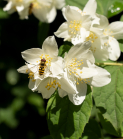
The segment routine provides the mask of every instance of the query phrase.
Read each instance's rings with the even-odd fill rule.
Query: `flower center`
[[[45,87],[46,88],[48,89],[46,90],[50,90],[52,87],[56,89],[57,87],[61,88],[61,86],[59,82],[55,82],[57,81],[53,79],[52,81],[49,81]]]
[[[70,21],[69,29],[69,33],[74,37],[76,37],[76,35],[80,35],[80,30],[82,26],[81,23],[82,25],[82,21],[74,20],[75,21]]]
[[[33,83],[35,81],[34,77],[34,73],[31,71],[28,73],[29,69],[28,71],[28,69],[25,71],[29,74],[28,75],[28,78],[32,79]]]
[[[73,58],[72,61],[68,67],[69,68],[69,72],[70,76],[72,73],[76,75],[78,75],[77,70],[78,69],[80,69],[80,67],[83,63],[82,60],[83,62],[82,58],[79,62],[77,59],[78,58]],[[79,72],[82,73],[82,71]]]
[[[53,58],[49,57],[49,55],[45,54],[46,55],[42,54],[40,57],[41,59],[45,59],[46,61],[46,65],[49,66],[47,65],[51,66],[51,62]],[[41,60],[40,60],[36,62],[41,62]]]
[[[38,2],[34,2],[33,4],[33,8],[37,9],[41,8],[40,7]]]
[[[91,43],[94,43],[97,38],[98,38],[96,34],[92,32],[91,31],[88,37],[86,37],[86,41],[91,41]],[[94,53],[96,51],[96,47],[92,47],[91,45],[90,50]]]
[[[15,0],[16,3],[19,3],[23,1],[24,0]]]
[[[92,41],[90,42],[94,43],[94,41],[98,38],[96,34],[92,32],[91,31],[88,37],[86,37],[86,41]]]
[[[109,29],[105,29],[103,33],[105,36],[112,36],[110,35],[114,32]],[[112,37],[114,37],[113,35]]]
[[[80,9],[76,10],[80,13],[81,13],[82,16],[87,14],[85,13],[87,12],[84,12]]]

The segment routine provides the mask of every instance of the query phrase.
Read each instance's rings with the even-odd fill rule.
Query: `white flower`
[[[101,15],[97,15],[100,19],[100,25],[94,25],[97,27],[101,29],[103,29],[103,35],[108,37],[109,38],[107,42],[105,42],[103,48],[107,50],[109,54],[107,55],[109,55],[109,59],[114,60],[112,61],[116,61],[119,57],[121,52],[120,53],[120,49],[119,44],[117,40],[120,39],[122,39],[123,37],[123,22],[119,21],[113,22],[110,24],[109,24],[108,20],[105,16]]]
[[[68,6],[64,8],[63,7],[63,12],[64,18],[68,21],[64,23],[59,27],[59,28],[55,34],[57,37],[64,38],[64,40],[67,40],[72,42],[73,43],[75,39],[79,40],[80,39],[84,41],[87,36],[89,35],[89,31],[91,26],[92,21],[91,20],[91,16],[89,15],[83,15],[78,11],[74,10],[76,9],[72,7],[74,6]]]
[[[99,29],[100,28],[91,27],[89,36],[85,38],[87,39],[84,41],[91,41],[92,45],[91,45],[90,49],[93,53],[93,54],[96,59],[103,60],[103,61],[108,60],[109,56],[109,54],[108,50],[103,47],[106,42],[108,41],[109,37],[108,36],[104,36],[103,34],[103,30]]]
[[[61,9],[65,4],[65,0],[60,0],[62,1],[58,0],[9,0],[8,4],[6,6],[3,10],[8,12],[11,13],[15,12],[17,9],[17,11],[19,14],[21,19],[28,18],[28,15],[32,13],[36,16],[35,17],[39,19],[40,21],[50,23],[55,19],[56,15],[56,9]]]
[[[54,76],[55,76],[62,73],[63,72],[62,67],[62,61],[61,57],[58,57],[58,47],[56,42],[54,36],[50,36],[52,37],[48,37],[44,42],[42,46],[42,49],[38,48],[34,48],[26,50],[27,51],[22,52],[22,56],[25,61],[27,62],[26,65],[18,69],[18,72],[24,73],[28,73],[29,74],[29,78],[33,80],[34,82],[37,79],[43,80],[45,78],[51,75]]]
[[[26,65],[25,65],[18,69],[18,72],[22,73],[26,73],[30,76],[27,77],[30,79],[29,84],[29,88],[33,91],[37,91],[42,94],[43,98],[49,98],[54,92],[57,88],[57,87],[61,88],[70,93],[75,93],[74,89],[73,88],[69,82],[63,78],[62,79],[63,69],[63,59],[62,57],[58,57],[58,49],[54,36],[50,37],[48,37],[44,42],[42,46],[42,49],[36,48],[29,49],[21,53],[24,60],[27,62]]]
[[[92,18],[92,27],[94,23],[95,24],[99,24],[99,20],[100,20],[96,15],[97,4],[96,0],[88,0],[88,1],[83,9],[84,10],[79,9],[78,7],[72,6],[71,7],[82,14],[83,15],[90,15]]]
[[[28,16],[28,8],[30,4],[31,3],[27,2],[29,0],[8,0],[8,4],[3,8],[4,11],[8,11],[9,14],[11,14],[16,11],[17,11],[20,16],[21,19],[28,18],[27,14]]]
[[[62,98],[63,97],[67,94],[69,98],[72,103],[76,105],[80,105],[84,100],[87,92],[87,84],[92,85],[90,86],[100,87],[108,84],[111,80],[110,73],[105,70],[94,65],[95,60],[92,53],[89,49],[91,47],[91,43],[89,42],[85,42],[83,43],[84,44],[80,43],[74,46],[69,50],[68,55],[66,52],[64,59],[64,71],[65,69],[64,75],[65,73],[64,78],[70,82],[74,87],[76,93],[71,94],[63,89],[59,89],[59,94]]]

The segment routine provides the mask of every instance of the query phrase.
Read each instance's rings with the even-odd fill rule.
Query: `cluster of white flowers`
[[[105,16],[97,14],[96,13],[97,4],[95,0],[89,0],[85,7],[84,7],[83,11],[78,8],[74,6],[67,6],[63,8],[62,12],[66,22],[62,24],[59,28],[55,33],[56,37],[64,38],[64,41],[70,41],[74,46],[65,54],[64,58],[58,56],[58,47],[56,42],[54,36],[48,37],[44,42],[41,49],[37,48],[33,48],[22,52],[22,57],[27,61],[26,65],[18,69],[18,72],[23,73],[27,73],[30,79],[29,84],[29,88],[33,91],[37,91],[42,94],[43,98],[50,98],[57,88],[60,97],[68,96],[71,102],[76,105],[80,105],[84,101],[87,91],[87,84],[96,87],[101,87],[110,83],[111,79],[109,72],[95,65],[95,58],[104,61],[108,59],[114,60],[114,61],[118,59],[120,55],[120,50],[118,41],[115,39],[122,39],[123,33],[123,22],[120,21],[109,24],[108,20]],[[16,9],[22,17],[28,16],[29,10],[29,2],[31,1],[32,7],[31,11],[35,16],[43,21],[51,22],[54,18],[53,11],[56,16],[54,7],[61,8],[64,4],[64,0],[60,1],[60,0],[24,0],[24,8],[22,5],[23,0],[11,0],[6,7],[5,10],[10,10],[10,12],[14,12],[12,7],[16,7]],[[49,9],[45,8],[40,8],[40,4],[47,6],[53,5]]]
[[[43,22],[51,23],[55,18],[56,16],[56,9],[61,9],[65,4],[65,0],[8,0],[8,4],[3,9],[4,11],[8,11],[9,14],[10,12],[10,14],[16,11],[17,11],[20,17],[20,19],[27,19],[29,15],[33,13],[36,18]]]
[[[67,6],[62,9],[63,15],[66,20],[66,22],[62,24],[59,28],[55,33],[56,36],[62,38],[64,38],[65,41],[71,41],[74,45],[81,42],[90,41],[92,42],[92,45],[90,49],[93,53],[94,57],[97,59],[103,60],[104,61],[110,59],[114,61],[115,61],[119,58],[120,54],[120,49],[118,41],[115,39],[122,39],[123,35],[123,22],[119,21],[109,24],[108,20],[105,16],[97,14],[96,11],[97,5],[96,0],[89,0],[87,4],[85,6],[83,10],[83,11],[80,9],[74,6]]]
[[[87,92],[87,84],[91,85],[92,86],[99,87],[103,86],[107,84],[111,81],[110,75],[111,74],[104,69],[103,69],[94,65],[95,61],[93,54],[90,49],[91,47],[91,42],[87,41],[87,42],[77,44],[70,49],[68,53],[65,53],[65,56],[63,60],[63,58],[58,56],[58,47],[56,42],[54,36],[49,36],[44,42],[42,46],[42,49],[36,48],[29,49],[23,52],[22,53],[22,57],[27,61],[26,65],[18,69],[18,72],[22,73],[26,73],[28,74],[30,79],[29,84],[29,88],[33,91],[37,91],[42,94],[43,98],[50,98],[50,97],[55,91],[58,87],[58,92],[61,97],[68,95],[70,101],[76,105],[80,105],[84,100]]]

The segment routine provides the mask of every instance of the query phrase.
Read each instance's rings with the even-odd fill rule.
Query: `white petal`
[[[109,37],[109,59],[113,60],[114,61],[115,61],[119,58],[121,53],[118,41],[114,38],[113,37]]]
[[[20,12],[24,10],[24,6],[22,5],[18,6],[16,6],[17,11]]]
[[[87,85],[83,82],[84,83],[79,83],[81,84],[77,85],[77,91],[80,93],[76,94],[68,94],[68,96],[70,100],[73,104],[78,105],[82,104],[82,103],[84,100],[86,96],[87,90]]]
[[[21,19],[28,19],[29,8],[25,8],[23,11],[19,12],[20,18]]]
[[[36,61],[40,60],[40,57],[42,53],[42,50],[39,48],[31,48],[33,49],[29,49],[25,51],[24,51],[21,53],[24,60],[25,59],[28,63],[35,64],[36,62]]]
[[[63,7],[63,14],[66,20],[69,21],[77,20],[81,20],[82,16],[80,13],[75,10],[71,8],[72,7],[68,5],[68,7],[67,5],[64,9]]]
[[[96,47],[96,50],[93,54],[96,59],[100,60],[105,61],[109,59],[109,53],[107,49],[101,49],[100,47]]]
[[[87,30],[89,31],[91,26],[92,21],[91,20],[91,16],[89,15],[84,15],[84,17],[83,15],[81,19],[82,21],[82,27],[83,27]]]
[[[93,26],[98,26],[99,28],[104,29],[108,27],[109,23],[108,18],[102,15],[96,14],[97,17],[100,18],[100,25],[95,25]]]
[[[63,38],[65,38],[67,41],[67,37],[69,40],[70,37],[68,33],[68,26],[67,22],[66,22],[62,24],[54,34],[58,37]]]
[[[12,7],[13,9],[13,5],[12,1],[9,1],[7,5],[3,8],[3,11],[7,11],[11,10]]]
[[[87,83],[95,87],[101,87],[106,85],[110,83],[111,81],[111,77],[110,73],[106,70],[102,68],[98,67],[94,65],[90,66],[94,68],[97,70],[98,74],[92,78],[89,79],[90,82]]]
[[[45,79],[41,81],[40,86],[39,84],[37,91],[38,89],[38,92],[42,94],[43,98],[47,99],[50,98],[51,95],[55,92],[55,88],[51,87],[49,91],[46,87],[46,86],[49,81],[50,78],[45,78]]]
[[[90,61],[91,63],[95,63],[95,59],[93,55],[92,51],[88,51],[88,52],[82,55],[81,54],[81,58],[83,61],[86,60]],[[84,63],[83,62],[83,64],[84,64]]]
[[[36,8],[33,8],[32,13],[33,11],[33,13],[40,21],[50,23],[55,19],[56,15],[56,11],[55,7],[42,7],[41,5],[37,5],[40,7]]]
[[[31,87],[31,83],[29,88],[33,91],[37,91],[39,84],[40,86],[41,80],[39,79],[35,80],[37,81],[32,81],[34,82],[34,86]]]
[[[114,36],[114,38],[118,39],[122,39],[123,37],[123,22],[121,21],[117,21],[115,22],[111,22],[113,23],[109,24],[108,29],[110,29],[110,33],[112,30],[113,34],[112,32],[110,36]]]
[[[63,72],[63,58],[62,57],[58,57],[58,60],[54,62],[51,62],[51,66],[50,70],[54,76],[59,75],[57,74],[62,74]]]
[[[55,6],[57,9],[61,9],[64,5],[65,7],[65,0],[55,0]]]
[[[53,22],[56,16],[57,12],[56,13],[56,8],[54,7],[53,6],[47,15],[47,22],[49,23]]]
[[[74,46],[70,49],[66,58],[66,62],[70,61],[72,58],[78,58],[82,56],[83,54],[87,53],[89,49],[91,46],[91,42],[87,41],[89,42],[80,43]]]
[[[63,98],[63,97],[67,95],[67,92],[62,89],[58,88],[58,90],[59,96]]]
[[[95,15],[97,7],[97,3],[96,0],[89,0],[85,6],[83,10],[84,13],[85,11],[85,13],[90,15],[93,16]]]
[[[88,30],[87,32],[85,28],[81,28],[80,31],[80,37],[76,36],[76,37],[71,39],[72,44],[77,45],[75,44],[82,43],[86,40],[86,37],[88,37],[90,32]]]
[[[43,41],[42,49],[44,54],[47,54],[51,56],[51,57],[55,57],[58,56],[58,48],[57,44],[55,40],[55,37],[53,36],[49,36],[51,37],[46,38],[44,42]]]
[[[94,76],[98,74],[98,71],[97,73],[96,69],[84,67],[81,69],[83,70],[78,70],[77,72],[80,78],[81,77],[83,79],[89,78]],[[82,71],[82,74],[81,72]]]
[[[30,87],[28,88],[32,90],[34,87],[35,83],[34,80],[33,82],[31,78],[29,81],[28,87]]]
[[[70,94],[72,94],[76,93],[75,90],[76,90],[75,85],[72,84],[74,83],[70,81],[67,76],[65,72],[64,74],[64,77],[60,79],[61,89],[65,91]]]
[[[107,49],[102,49],[102,46],[101,41],[99,35],[98,38],[94,40],[94,42],[92,44],[91,49],[95,58],[101,60],[105,61],[108,60],[109,56],[109,53]]]
[[[100,25],[100,18],[98,18],[95,14],[93,17],[92,26],[96,24],[96,25]]]
[[[20,73],[29,73],[25,71],[29,70],[28,69],[28,66],[26,65],[23,66],[16,70]]]

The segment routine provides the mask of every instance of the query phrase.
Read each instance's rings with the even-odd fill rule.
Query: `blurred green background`
[[[46,118],[46,111],[47,100],[43,100],[41,95],[28,89],[28,75],[20,74],[17,71],[17,69],[25,64],[25,62],[21,56],[21,52],[27,49],[33,48],[40,47],[42,43],[47,36],[53,35],[53,32],[55,32],[61,24],[65,21],[60,10],[59,10],[56,18],[54,22],[49,25],[40,23],[33,15],[29,16],[29,20],[20,20],[17,13],[9,15],[1,10],[6,5],[7,1],[0,1],[0,59],[0,115],[0,139],[41,139],[42,137],[50,134],[48,128]],[[109,4],[108,11],[109,22],[120,20],[122,14],[123,6],[122,7],[120,3],[116,3],[114,8]],[[116,137],[110,135],[102,128],[102,132],[106,139],[110,139]],[[95,109],[93,109],[91,117],[97,121],[100,126],[100,122],[96,114]],[[58,46],[62,45],[63,41],[62,39],[56,38]],[[121,54],[119,61],[123,59]],[[121,7],[119,11],[116,9],[120,6]],[[46,26],[43,29],[42,26]],[[113,8],[113,13],[112,11]]]

